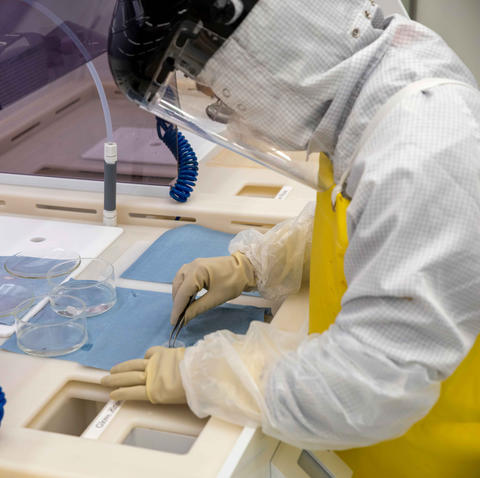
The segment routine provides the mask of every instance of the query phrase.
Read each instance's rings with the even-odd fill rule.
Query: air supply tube
[[[31,6],[46,16],[62,30],[72,41],[86,60],[86,65],[94,81],[101,103],[105,122],[107,142],[104,147],[104,203],[103,224],[110,226],[115,226],[117,222],[116,203],[116,180],[117,158],[117,146],[113,139],[113,131],[110,111],[104,89],[99,76],[92,62],[91,56],[76,34],[66,25],[64,21],[48,8],[34,0],[19,0]]]

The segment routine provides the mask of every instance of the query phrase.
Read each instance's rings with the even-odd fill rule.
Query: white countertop
[[[185,406],[158,406],[137,402],[125,403],[98,441],[38,429],[54,415],[61,413],[64,421],[70,420],[69,413],[77,409],[64,404],[87,400],[100,406],[108,400],[108,391],[97,384],[105,372],[61,360],[43,359],[0,351],[0,383],[6,393],[8,401],[0,431],[0,477],[107,477],[159,476],[178,477],[253,476],[247,465],[254,459],[272,454],[277,442],[253,430],[242,428],[214,418],[200,420]],[[115,264],[118,277],[162,232],[186,223],[173,220],[179,216],[194,217],[198,224],[230,232],[236,232],[251,223],[263,230],[284,219],[298,214],[312,194],[294,194],[286,201],[235,195],[230,187],[217,194],[198,193],[188,205],[179,205],[168,199],[139,197],[118,197],[120,226],[124,232],[101,253],[101,257]],[[73,223],[98,224],[98,214],[64,210],[74,202],[76,208],[101,210],[101,196],[95,193],[63,192],[14,186],[6,186],[0,192],[0,212],[7,216],[32,217],[38,219],[40,215],[64,222],[66,228]],[[176,454],[120,444],[134,427],[151,428],[198,438],[187,454]],[[308,293],[304,291],[287,300],[274,318],[273,326],[296,329],[308,316]],[[263,299],[241,297],[238,302],[264,304]],[[59,210],[36,207],[41,202],[61,206]],[[231,168],[225,168],[223,177],[230,177]],[[118,285],[129,287],[128,281],[119,280]]]

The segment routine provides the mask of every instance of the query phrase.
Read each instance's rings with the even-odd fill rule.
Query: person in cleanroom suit
[[[336,450],[358,477],[480,477],[480,266],[480,96],[471,73],[439,36],[427,28],[399,15],[386,18],[373,0],[299,1],[258,0],[231,34],[193,77],[213,92],[219,101],[260,137],[280,150],[322,152],[319,166],[328,156],[336,188],[326,189],[328,168],[319,167],[317,206],[307,207],[299,217],[279,224],[265,234],[250,230],[238,234],[230,244],[230,257],[197,260],[180,268],[173,283],[173,324],[186,308],[185,321],[247,290],[257,289],[265,297],[279,302],[309,280],[310,300],[308,331],[286,332],[266,323],[252,323],[246,336],[218,330],[188,349],[149,349],[145,359],[118,364],[103,382],[116,388],[111,395],[116,399],[145,399],[157,404],[186,402],[198,417],[213,415],[240,425],[261,426],[265,433],[301,448]],[[190,298],[204,287],[208,293],[188,306]],[[287,161],[287,174],[297,166]]]

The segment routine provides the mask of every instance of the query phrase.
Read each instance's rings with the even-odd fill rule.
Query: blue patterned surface
[[[117,363],[134,358],[141,358],[149,347],[167,342],[172,328],[169,321],[171,306],[171,294],[129,289],[117,288],[118,299],[116,305],[104,314],[88,319],[88,341],[80,350],[58,358],[64,360],[77,362],[86,366],[107,370]],[[189,346],[194,344],[208,334],[220,329],[228,329],[236,333],[244,334],[253,320],[263,320],[265,309],[247,306],[238,306],[225,304],[195,318],[180,333],[178,339]],[[12,336],[1,348],[18,353],[24,353],[17,347],[16,336]]]
[[[200,257],[212,257],[229,255],[228,248],[229,243],[234,236],[230,234],[195,225],[186,225],[166,232],[161,236],[120,276],[126,279],[163,283],[172,283],[176,273],[181,266]]]

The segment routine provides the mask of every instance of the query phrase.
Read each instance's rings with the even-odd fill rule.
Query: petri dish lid
[[[78,253],[61,248],[53,248],[35,247],[20,252],[7,258],[4,265],[6,271],[16,277],[32,279],[45,279],[49,270],[54,266],[58,265],[57,272],[58,276],[68,275],[80,265],[81,259]]]
[[[33,294],[29,289],[13,282],[0,282],[0,317],[4,316],[11,315],[19,304],[27,300],[32,298]]]

